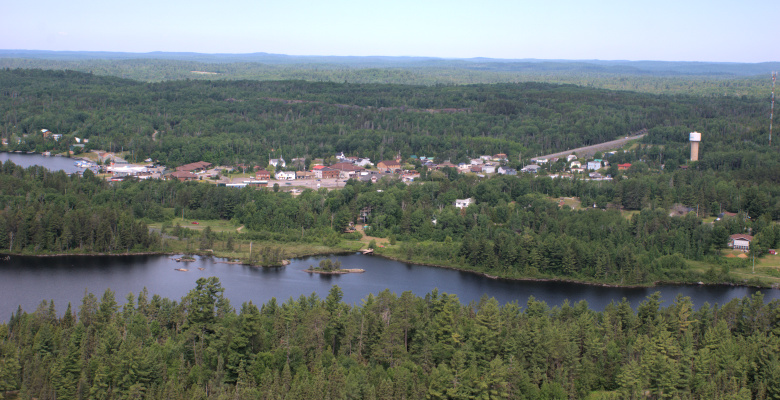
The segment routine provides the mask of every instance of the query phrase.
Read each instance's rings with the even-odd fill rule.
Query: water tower
[[[690,161],[698,161],[699,149],[699,142],[701,142],[701,133],[693,131],[689,135],[689,140],[691,143],[691,152]]]

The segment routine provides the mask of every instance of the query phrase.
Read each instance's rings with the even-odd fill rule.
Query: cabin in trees
[[[282,158],[278,158],[280,159],[271,159],[269,160],[269,164],[275,167],[279,167],[283,168],[286,167],[286,161]]]
[[[472,204],[475,204],[475,200],[472,198],[468,198],[464,199],[456,199],[454,203],[454,206],[461,209],[466,208]]]
[[[381,171],[394,171],[401,168],[401,166],[399,162],[394,160],[382,160],[384,161],[380,161],[377,165],[377,168]]]
[[[753,240],[753,236],[744,234],[735,234],[730,236],[729,242],[728,246],[734,249],[740,250],[747,251],[749,250],[751,241]]]
[[[618,170],[628,170],[631,166],[631,164],[629,163],[624,163],[622,164],[618,164]]]

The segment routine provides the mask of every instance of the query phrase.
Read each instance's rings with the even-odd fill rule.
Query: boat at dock
[[[96,164],[89,161],[83,160],[78,161],[74,162],[74,165],[80,168],[89,168],[94,167],[97,165]]]

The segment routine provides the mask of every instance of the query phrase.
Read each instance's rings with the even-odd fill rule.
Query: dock
[[[374,251],[374,249],[369,249],[362,250],[362,254],[367,255],[373,255]]]

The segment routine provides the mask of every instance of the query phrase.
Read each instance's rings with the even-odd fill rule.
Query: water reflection
[[[6,320],[19,306],[31,313],[42,300],[54,299],[58,312],[64,312],[69,301],[77,310],[86,289],[100,297],[108,287],[116,292],[117,301],[122,304],[127,293],[138,294],[145,286],[150,293],[178,300],[195,287],[195,282],[199,277],[217,276],[225,289],[225,294],[236,308],[246,301],[262,304],[274,297],[280,302],[314,294],[324,299],[333,285],[339,285],[344,293],[344,301],[360,305],[363,298],[387,289],[399,295],[406,290],[423,297],[434,289],[457,295],[462,303],[478,302],[483,295],[495,297],[500,303],[517,302],[523,307],[531,296],[552,306],[560,306],[567,300],[572,304],[584,299],[592,309],[601,310],[612,301],[618,302],[625,297],[634,307],[654,292],[660,291],[665,306],[671,304],[678,293],[690,297],[698,308],[706,302],[723,304],[731,300],[755,293],[756,289],[726,286],[686,286],[668,285],[651,288],[615,288],[559,282],[545,282],[498,280],[460,271],[398,262],[377,257],[356,254],[331,256],[346,268],[362,268],[366,272],[340,275],[311,274],[304,271],[311,265],[316,265],[323,257],[311,257],[294,260],[287,267],[259,268],[227,263],[209,257],[199,258],[187,266],[188,273],[174,270],[183,266],[167,256],[145,256],[89,257],[77,256],[36,258],[12,256],[9,261],[0,262],[0,320]],[[780,297],[780,290],[763,290],[766,301]]]

